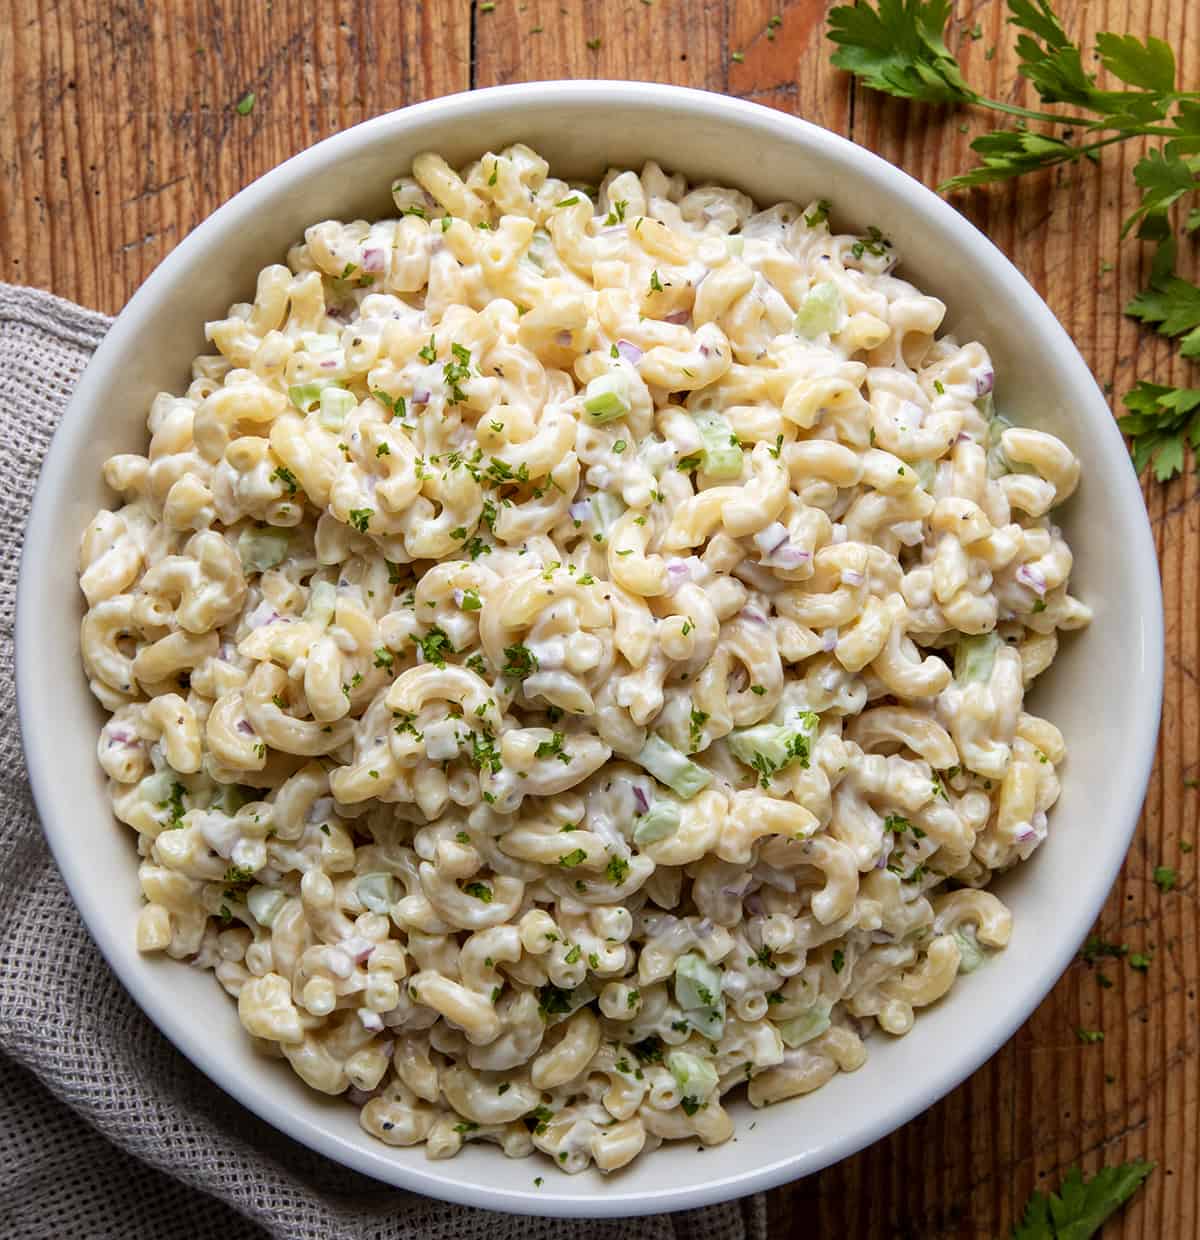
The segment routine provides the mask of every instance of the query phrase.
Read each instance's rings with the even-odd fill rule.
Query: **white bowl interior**
[[[554,83],[489,90],[424,104],[365,123],[294,158],[220,209],[169,256],[123,312],[86,374],[50,451],[28,532],[19,599],[18,683],[27,756],[45,830],[85,920],[114,969],[152,1019],[215,1082],[290,1135],[381,1180],[463,1203],[532,1213],[618,1215],[702,1205],[798,1177],[857,1150],[933,1103],[999,1047],[1053,985],[1098,911],[1122,860],[1141,804],[1155,741],[1162,679],[1162,614],[1154,550],[1140,492],[1109,411],[1075,348],[1040,299],[996,249],[946,204],[889,165],[842,139],[773,111],[699,92],[629,83]],[[390,182],[422,149],[438,150],[454,165],[516,140],[535,146],[561,175],[594,177],[609,165],[638,167],[650,158],[695,180],[739,186],[762,203],[829,197],[839,230],[881,226],[903,256],[900,274],[949,303],[948,328],[983,341],[995,360],[998,405],[1013,420],[1061,433],[1083,458],[1083,482],[1061,517],[1075,554],[1074,591],[1096,609],[1091,630],[1068,638],[1033,702],[1064,731],[1070,748],[1064,792],[1041,852],[1001,884],[1016,919],[1012,945],[985,968],[966,978],[902,1040],[872,1037],[868,1065],[806,1098],[758,1112],[737,1104],[738,1140],[697,1156],[694,1142],[668,1146],[617,1175],[559,1176],[538,1160],[511,1163],[491,1146],[470,1147],[451,1162],[427,1162],[421,1149],[388,1150],[359,1130],[353,1108],[309,1092],[287,1067],[260,1059],[244,1037],[233,1006],[211,977],[135,951],[132,928],[139,903],[133,834],[111,818],[94,750],[101,715],[77,669],[81,600],[74,577],[78,533],[96,509],[109,502],[98,471],[107,454],[144,449],[147,406],[158,389],[182,390],[193,355],[205,348],[201,324],[253,295],[255,276],[316,220],[387,214]],[[68,669],[49,697],[36,679],[45,667]]]

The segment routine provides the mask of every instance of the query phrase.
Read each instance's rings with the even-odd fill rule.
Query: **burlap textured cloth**
[[[322,1240],[764,1240],[765,1208],[761,1197],[684,1214],[602,1222],[525,1218],[451,1206],[381,1185],[314,1154],[267,1126],[208,1081],[146,1019],[109,969],[80,920],[42,836],[26,779],[15,704],[13,631],[17,574],[25,524],[40,465],[71,390],[111,320],[44,293],[0,284],[0,1236],[7,1240],[250,1240],[264,1236]]]

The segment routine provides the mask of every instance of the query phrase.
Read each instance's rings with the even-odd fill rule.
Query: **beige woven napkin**
[[[135,1240],[248,1240],[266,1235],[322,1240],[762,1240],[766,1231],[762,1197],[683,1214],[604,1222],[526,1218],[455,1207],[394,1190],[317,1156],[264,1124],[208,1081],[144,1017],[106,965],[79,918],[43,839],[26,780],[15,707],[13,626],[16,582],[24,526],[41,462],[73,386],[110,320],[45,293],[0,284],[0,1236],[8,1240],[88,1240],[99,1236]]]

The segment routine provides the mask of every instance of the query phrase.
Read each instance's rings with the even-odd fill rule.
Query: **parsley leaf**
[[[964,80],[957,63],[944,42],[942,32],[951,13],[951,0],[879,0],[877,12],[866,4],[843,5],[830,11],[828,37],[840,46],[831,63],[856,75],[870,88],[901,97],[934,103],[974,101],[977,97]]]
[[[1126,313],[1143,322],[1153,325],[1160,334],[1169,337],[1183,336],[1181,352],[1184,357],[1200,357],[1200,287],[1169,272],[1156,270],[1148,287],[1132,299],[1126,307]]]
[[[1194,449],[1200,447],[1200,388],[1175,388],[1142,380],[1122,398],[1130,412],[1118,418],[1118,427],[1130,437],[1134,467],[1138,473],[1152,463],[1156,480],[1167,482],[1183,469],[1185,439]]]
[[[1122,1165],[1103,1168],[1089,1180],[1085,1180],[1077,1166],[1069,1170],[1057,1194],[1033,1193],[1026,1206],[1020,1223],[1013,1231],[1011,1240],[1086,1240],[1137,1191],[1154,1169],[1155,1163],[1136,1160]]]

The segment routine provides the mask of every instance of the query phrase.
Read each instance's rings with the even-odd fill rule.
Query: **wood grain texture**
[[[353,0],[126,0],[7,0],[0,13],[0,254],[3,276],[115,313],[159,260],[218,204],[280,160],[347,125],[410,102],[476,86],[544,78],[623,77],[704,86],[802,115],[871,147],[931,185],[969,164],[968,142],[991,124],[985,115],[905,105],[862,92],[828,66],[824,0],[495,0],[408,0],[403,4]],[[1160,1167],[1136,1201],[1103,1234],[1133,1240],[1200,1235],[1197,883],[1200,795],[1183,781],[1200,776],[1199,487],[1191,474],[1167,486],[1147,486],[1166,599],[1168,672],[1162,742],[1141,828],[1097,928],[1105,937],[1153,955],[1146,974],[1117,959],[1096,969],[1077,961],[1018,1035],[967,1083],[902,1130],[839,1166],[771,1194],[772,1237],[989,1238],[1005,1235],[1032,1188],[1053,1186],[1075,1161],[1087,1170],[1137,1156],[1157,1160]],[[1196,384],[1166,344],[1145,334],[1119,312],[1147,275],[1149,253],[1135,242],[1118,245],[1119,222],[1136,202],[1130,172],[1138,150],[1119,146],[1100,163],[970,194],[958,203],[1036,285],[1076,340],[1100,382],[1122,393],[1139,377]],[[1060,0],[1055,7],[1085,44],[1097,28],[1157,35],[1176,47],[1183,84],[1200,83],[1200,11],[1192,0]],[[1003,98],[1034,102],[1018,78],[1001,0],[959,0],[952,41],[972,82]],[[1159,863],[1179,869],[1177,890],[1163,895],[1152,880]],[[1104,1044],[1081,1045],[1076,1028],[1103,1029]],[[248,117],[233,107],[249,90],[258,98]],[[770,39],[768,18],[784,18]]]

